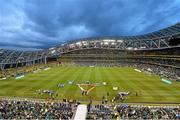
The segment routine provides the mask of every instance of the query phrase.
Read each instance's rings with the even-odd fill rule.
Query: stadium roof
[[[10,50],[0,49],[0,64],[5,64],[23,62],[28,61],[32,62],[36,60],[45,59],[46,59],[46,57],[58,56],[64,53],[65,53],[76,50],[87,49],[99,48],[103,49],[107,49],[128,50],[146,50],[161,49],[175,47],[179,47],[180,45],[178,44],[173,45],[173,46],[169,44],[171,40],[180,36],[180,23],[178,23],[174,25],[154,32],[143,35],[134,36],[130,36],[110,37],[103,37],[89,38],[85,38],[74,40],[69,41],[51,48],[40,51],[20,51]]]
[[[145,34],[141,35],[129,36],[109,36],[105,37],[107,36],[103,37],[91,37],[78,39],[70,40],[64,43],[69,43],[67,44],[79,41],[90,40],[101,40],[108,39],[123,40],[144,40],[157,39],[171,36],[178,35],[180,34],[180,23],[176,23],[176,24],[160,30]]]

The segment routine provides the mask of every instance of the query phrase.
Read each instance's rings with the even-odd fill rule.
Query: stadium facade
[[[139,62],[153,64],[160,64],[166,66],[174,67],[178,69],[180,68],[180,55],[179,57],[180,49],[180,23],[175,24],[175,25],[150,33],[142,35],[132,36],[108,37],[102,37],[86,38],[74,40],[69,41],[54,47],[48,49],[37,51],[18,51],[14,50],[0,49],[0,67],[2,71],[6,68],[25,66],[40,63],[46,63],[49,58],[59,57],[62,58],[61,62],[66,60],[75,62],[80,61],[93,61],[126,62]]]

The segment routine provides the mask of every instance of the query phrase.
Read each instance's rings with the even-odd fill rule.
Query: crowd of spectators
[[[115,112],[112,108],[111,106],[100,104],[96,105],[93,105],[95,106],[91,105],[88,111],[87,118],[88,119],[94,119],[94,120],[98,119],[102,119],[107,120],[114,119],[115,117],[115,113],[114,115]]]
[[[73,115],[73,110],[74,104],[66,103],[52,103],[40,102],[22,101],[0,100],[0,119],[71,119]]]
[[[51,62],[51,63],[44,65],[46,64],[36,64],[28,66],[21,67],[15,68],[4,69],[3,71],[0,71],[0,79],[5,78],[15,77],[19,75],[31,73],[43,70],[49,67],[52,67],[56,65],[54,62]]]
[[[58,102],[36,101],[30,101],[10,100],[0,100],[0,119],[64,119],[68,120],[73,119],[74,116],[76,111],[77,105],[81,103],[78,102],[76,103],[62,102]],[[89,104],[87,108],[88,108],[87,119],[91,119],[95,120],[99,119],[103,120],[112,119],[180,119],[180,106],[174,106],[176,105],[170,106],[155,106],[139,105],[119,104],[99,104],[95,105],[93,104]]]
[[[100,119],[180,119],[180,106],[146,106],[130,105],[126,104],[118,105],[114,107],[115,106],[105,105],[101,105],[103,104],[99,105],[91,106],[91,108],[89,112],[88,111],[87,119],[95,119],[93,120]]]
[[[168,106],[168,107],[166,106],[162,107],[164,106],[159,107],[149,106],[135,106],[125,105],[121,105],[116,107],[117,115],[120,119],[180,119],[180,107],[178,106]]]
[[[158,65],[142,64],[134,64],[133,66],[137,68],[142,70],[143,71],[152,72],[150,73],[156,74],[171,80],[178,80],[180,76],[180,69],[175,68],[171,67],[160,66]]]

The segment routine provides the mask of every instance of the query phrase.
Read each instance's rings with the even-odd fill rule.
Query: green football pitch
[[[64,99],[62,98],[81,100],[88,100],[90,99],[100,101],[104,97],[110,100],[120,92],[125,92],[129,91],[131,94],[126,98],[125,102],[161,102],[180,103],[180,83],[174,81],[170,84],[163,82],[159,76],[155,75],[151,75],[147,73],[143,72],[138,72],[133,69],[135,68],[123,67],[89,67],[67,66],[63,66],[59,67],[54,67],[48,70],[43,70],[37,73],[31,73],[24,76],[26,77],[16,80],[15,78],[11,78],[6,80],[0,80],[0,96],[14,97],[33,98],[44,99],[50,96],[46,94],[40,94],[36,91],[41,90],[53,90],[59,96],[53,96],[57,99]],[[92,90],[91,90],[87,96],[81,94],[81,90],[77,84],[80,83],[85,83],[89,81],[91,85],[92,84],[98,85]],[[64,84],[63,88],[56,86],[59,84]],[[118,90],[113,90],[113,87],[118,87]],[[69,85],[68,81],[73,81],[73,83]],[[108,84],[104,85],[101,83],[105,82]],[[87,85],[82,87],[87,88]]]

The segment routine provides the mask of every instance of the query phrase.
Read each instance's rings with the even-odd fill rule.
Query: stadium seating
[[[58,102],[33,101],[13,100],[0,100],[0,119],[73,119],[74,116],[77,108],[78,103]],[[152,106],[142,105],[135,105],[121,104],[117,105],[99,104],[95,105],[89,104],[88,107],[87,119],[118,119],[169,119],[180,119],[180,107],[178,106],[156,106],[150,105]]]

